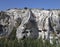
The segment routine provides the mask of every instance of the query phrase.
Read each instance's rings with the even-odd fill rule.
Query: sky
[[[0,10],[5,10],[11,8],[22,8],[26,7],[31,8],[38,8],[51,9],[59,9],[60,7],[60,0],[0,0]]]

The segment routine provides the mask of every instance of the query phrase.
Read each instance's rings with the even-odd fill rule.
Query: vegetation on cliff
[[[54,41],[53,39],[53,44],[52,44],[47,40],[43,41],[42,38],[38,39],[33,39],[29,38],[17,40],[15,33],[17,33],[15,31],[17,30],[14,28],[10,36],[10,38],[7,38],[3,37],[5,38],[0,38],[0,47],[60,47],[60,44],[57,44],[55,39]]]

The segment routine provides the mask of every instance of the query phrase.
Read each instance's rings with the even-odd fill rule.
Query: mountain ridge
[[[0,36],[5,36],[9,37],[9,36],[15,26],[16,30],[17,28],[16,33],[16,37],[19,39],[24,38],[28,38],[28,37],[32,38],[36,38],[34,39],[39,38],[42,36],[43,40],[44,38],[47,39],[53,39],[51,37],[53,37],[53,35],[52,33],[56,33],[56,35],[57,35],[58,39],[60,37],[58,36],[59,34],[57,34],[58,32],[59,33],[60,33],[59,30],[60,32],[60,27],[59,29],[60,25],[59,27],[60,23],[60,17],[59,13],[60,15],[60,10],[59,9],[57,10],[49,10],[41,9],[43,10],[39,9],[41,10],[37,9],[31,9],[25,8],[23,9],[10,9],[5,11],[1,11],[0,14],[0,25],[2,26],[0,30]],[[51,35],[52,35],[52,36],[51,36]]]

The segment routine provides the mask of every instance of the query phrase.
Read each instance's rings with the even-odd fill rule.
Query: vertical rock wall
[[[5,34],[5,36],[10,36],[9,35],[12,31],[14,26],[15,28],[16,26],[17,31],[16,32],[16,36],[19,40],[19,37],[21,39],[22,38],[26,38],[30,37],[31,38],[36,38],[34,39],[39,38],[42,36],[43,39],[48,39],[49,38],[50,39],[52,37],[51,34],[56,33],[56,34],[59,33],[60,33],[59,30],[60,32],[60,27],[59,29],[60,25],[60,17],[59,13],[60,15],[60,10],[49,10],[35,9],[9,9],[11,10],[7,10],[3,12],[3,15],[1,11],[0,13],[0,26],[1,24],[0,29],[0,37],[2,33],[3,36],[4,36],[3,34]],[[60,34],[56,35],[58,36]],[[3,29],[2,30],[2,28],[3,28]],[[2,31],[2,32],[1,33],[1,31]]]

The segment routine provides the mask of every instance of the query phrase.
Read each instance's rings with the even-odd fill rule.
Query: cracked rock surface
[[[3,36],[9,36],[13,29],[14,26],[17,30],[16,31],[16,36],[18,39],[21,38],[26,38],[30,37],[31,38],[35,38],[35,39],[40,37],[38,36],[42,36],[44,34],[40,35],[42,31],[47,33],[44,35],[46,35],[46,39],[48,39],[52,31],[53,32],[59,32],[60,34],[59,30],[60,32],[60,10],[50,10],[36,9],[8,9],[10,10],[2,11],[0,13],[0,34],[1,38]]]

